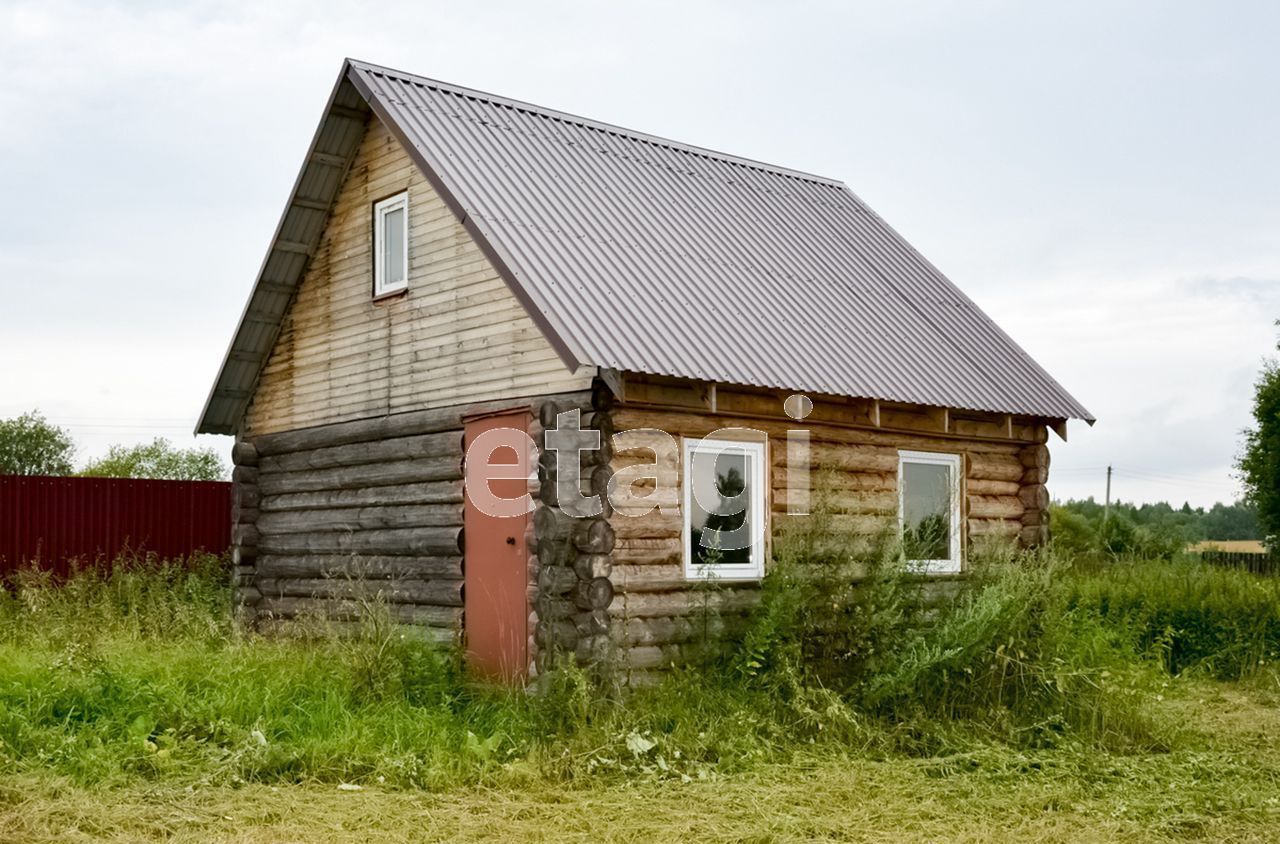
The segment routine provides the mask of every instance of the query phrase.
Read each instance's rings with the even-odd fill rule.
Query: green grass
[[[241,634],[229,620],[229,592],[216,561],[200,561],[194,569],[170,565],[147,571],[127,567],[108,577],[83,572],[62,588],[25,583],[0,612],[0,757],[11,770],[52,771],[81,783],[127,782],[136,779],[216,782],[387,779],[409,786],[437,787],[483,776],[490,761],[536,734],[539,719],[520,694],[463,684],[455,657],[414,638],[413,631],[373,623],[361,637],[263,638]]]
[[[0,598],[0,839],[184,837],[359,839],[372,828],[390,837],[650,840],[655,837],[763,840],[927,838],[1266,838],[1280,817],[1280,689],[1275,666],[1280,591],[1275,581],[1184,563],[1120,563],[1079,572],[1052,556],[989,559],[945,596],[884,558],[809,547],[782,556],[766,584],[766,599],[729,652],[708,648],[696,669],[677,671],[663,685],[623,695],[574,671],[544,680],[537,695],[468,683],[458,657],[387,623],[375,610],[359,635],[259,636],[243,633],[230,621],[230,589],[218,561],[117,567],[113,573],[81,572],[61,587],[28,576]],[[852,565],[871,576],[855,588],[842,576]]]
[[[798,753],[786,763],[764,763],[732,775],[714,775],[688,782],[649,775],[571,783],[537,775],[434,792],[369,783],[356,792],[314,780],[298,785],[245,784],[240,786],[139,782],[117,787],[81,786],[50,775],[7,776],[0,787],[0,839],[40,840],[315,841],[419,840],[538,841],[940,841],[1271,841],[1280,819],[1279,721],[1274,696],[1201,680],[1173,681],[1163,705],[1196,726],[1194,742],[1171,753],[1118,755],[1078,748],[1016,751],[1003,744],[975,744],[964,752],[926,758],[881,757],[831,748]]]
[[[1063,582],[1074,605],[1100,616],[1108,626],[1124,633],[1138,652],[1156,658],[1171,674],[1190,669],[1206,671],[1220,679],[1238,679],[1280,659],[1280,579],[1254,576],[1239,571],[1206,565],[1192,558],[1163,563],[1119,562]]]

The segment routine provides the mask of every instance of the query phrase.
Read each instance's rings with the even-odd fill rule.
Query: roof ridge
[[[616,134],[632,140],[680,152],[812,183],[847,190],[847,185],[841,180],[791,168],[684,142],[520,100],[348,57],[347,64],[371,73],[394,78],[400,81],[440,90],[451,94],[475,98],[497,105],[516,109],[541,117],[573,123],[589,129]]]

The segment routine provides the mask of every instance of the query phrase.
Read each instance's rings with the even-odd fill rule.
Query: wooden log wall
[[[588,665],[620,665],[631,682],[641,682],[711,639],[734,635],[759,597],[759,583],[741,582],[707,587],[684,578],[679,492],[674,491],[681,472],[679,448],[641,428],[701,438],[722,427],[750,427],[766,434],[771,537],[789,525],[786,432],[797,427],[810,431],[811,505],[829,508],[836,527],[866,534],[882,531],[896,520],[898,450],[905,449],[961,454],[964,473],[963,526],[967,545],[996,540],[1032,546],[1047,539],[1048,453],[1044,426],[984,427],[974,422],[941,432],[845,423],[817,411],[801,424],[781,415],[781,398],[719,396],[719,410],[617,401],[599,381],[593,390],[527,400],[535,418],[530,434],[541,450],[531,491],[536,504],[525,539],[529,552],[528,584],[531,676],[568,658]],[[425,626],[443,638],[452,638],[463,625],[463,417],[512,407],[510,401],[420,411],[260,436],[235,445],[234,547],[238,604],[248,620],[261,624],[318,614],[339,623],[356,619],[370,597],[376,598],[396,619]],[[577,409],[585,430],[598,430],[606,448],[583,456],[581,493],[602,495],[605,512],[586,517],[570,512],[558,496],[555,455],[544,449],[546,432],[561,411]],[[654,465],[665,487],[656,502],[653,480],[630,486],[637,500],[608,497],[614,473]],[[901,409],[892,418],[900,425],[911,422]]]
[[[536,492],[537,506],[530,530],[530,592],[533,609],[528,627],[533,633],[529,647],[537,671],[545,672],[566,659],[597,668],[607,667],[611,661],[610,611],[614,596],[612,553],[615,541],[607,503],[609,444],[612,435],[611,394],[599,383],[588,397],[542,403],[531,433],[540,451]],[[558,480],[555,453],[545,449],[545,430],[555,427],[557,414],[577,409],[582,430],[599,430],[603,450],[582,453],[582,495],[600,494],[606,510],[598,515],[574,514],[557,494]]]
[[[384,607],[394,620],[423,626],[438,640],[453,640],[462,628],[464,578],[463,493],[464,417],[507,409],[524,400],[536,408],[540,400],[529,399],[453,406],[262,435],[235,445],[235,544],[238,603],[247,622],[265,625],[317,616],[339,624],[354,621],[373,604]],[[590,400],[586,391],[554,397],[566,402]]]
[[[255,621],[256,610],[261,594],[256,585],[256,566],[258,550],[258,531],[256,525],[259,515],[258,465],[260,461],[256,447],[250,442],[237,439],[232,449],[233,472],[231,557],[233,566],[233,593],[236,612],[245,622]]]
[[[256,455],[256,557],[252,571],[252,621],[264,626],[313,617],[339,623],[356,621],[373,606],[385,609],[393,620],[424,626],[438,640],[453,640],[461,626],[463,583],[463,407],[450,407],[262,435],[250,441]]]
[[[942,421],[947,430],[930,431],[936,416],[923,409],[900,408],[885,416],[878,428],[869,418],[846,423],[835,408],[817,407],[808,419],[798,423],[782,414],[782,395],[719,393],[714,413],[709,406],[677,408],[628,401],[613,409],[610,422],[617,432],[632,432],[622,438],[610,464],[615,471],[656,461],[663,482],[681,475],[681,453],[639,429],[659,429],[677,437],[703,437],[720,428],[747,426],[768,436],[769,534],[772,538],[802,516],[788,516],[786,431],[797,428],[810,430],[810,506],[828,508],[834,527],[865,535],[896,531],[898,500],[897,480],[899,449],[960,454],[964,473],[962,516],[966,547],[995,541],[1031,547],[1047,540],[1048,468],[1047,427],[1028,421],[1017,425],[972,419]],[[680,495],[668,493],[659,503],[665,508],[634,516],[650,502],[615,502],[612,579],[616,596],[610,611],[614,644],[624,651],[623,663],[636,679],[683,659],[709,634],[732,634],[759,596],[758,582],[724,582],[711,589],[684,578]]]

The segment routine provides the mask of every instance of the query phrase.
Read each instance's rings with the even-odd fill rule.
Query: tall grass
[[[214,555],[197,555],[185,560],[169,561],[143,556],[124,555],[110,564],[73,569],[71,576],[59,581],[48,571],[34,569],[20,570],[12,575],[7,589],[0,589],[0,644],[37,644],[56,647],[72,642],[175,640],[221,641],[231,635],[230,586],[225,562]]]
[[[461,783],[642,774],[686,779],[738,771],[824,745],[845,752],[938,754],[980,741],[1035,748],[1070,743],[1121,751],[1165,749],[1180,741],[1178,730],[1158,718],[1152,705],[1170,672],[1199,668],[1219,677],[1243,677],[1277,657],[1277,585],[1245,573],[1159,563],[1124,564],[1082,574],[1052,554],[978,554],[972,576],[950,580],[921,578],[900,565],[891,542],[851,541],[823,532],[780,546],[760,603],[728,650],[672,674],[664,684],[619,696],[578,671],[562,670],[540,680],[535,694],[469,683],[458,654],[392,624],[375,608],[357,635],[257,636],[231,623],[229,582],[220,560],[131,565],[77,573],[61,586],[30,574],[0,593],[0,768],[13,772],[52,772],[87,784],[159,779],[201,783],[351,781],[439,788]]]
[[[834,551],[815,556],[807,545],[799,554],[785,555],[765,581],[764,599],[733,668],[754,685],[796,700],[820,691],[905,738],[898,747],[934,752],[939,737],[958,725],[1004,741],[1045,745],[1065,737],[1115,749],[1157,749],[1169,746],[1171,730],[1148,716],[1138,692],[1153,685],[1152,667],[1141,660],[1127,638],[1098,615],[1073,604],[1063,584],[1071,580],[1069,565],[1047,553],[977,557],[967,578],[940,581],[910,571],[886,544],[878,553]]]
[[[479,777],[517,749],[522,752],[539,725],[534,713],[514,693],[463,684],[456,655],[416,637],[413,631],[373,619],[357,637],[263,638],[242,633],[230,622],[230,591],[223,565],[210,558],[188,564],[121,564],[108,571],[83,571],[58,587],[37,576],[21,577],[0,608],[0,757],[14,768],[51,769],[82,781],[107,782],[120,778],[174,776],[215,781],[382,778],[413,785],[436,786]]]
[[[1280,580],[1204,564],[1194,559],[1181,559],[1162,564],[1121,561],[1067,580],[1063,585],[1073,606],[1090,613],[1126,636],[1137,651],[1157,659],[1169,673],[1177,674],[1189,669],[1202,670],[1219,679],[1238,679],[1280,659]]]

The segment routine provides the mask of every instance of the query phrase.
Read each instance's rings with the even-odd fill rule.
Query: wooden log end
[[[1033,484],[1022,487],[1018,496],[1027,509],[1046,510],[1049,505],[1049,494],[1046,486],[1042,484]]]
[[[560,651],[572,651],[576,649],[580,637],[575,624],[571,621],[540,618],[535,633],[535,640],[540,650],[549,652]]]
[[[613,527],[609,522],[602,519],[594,520],[581,520],[574,534],[574,543],[579,551],[592,554],[609,554],[614,548],[616,537]]]
[[[256,447],[252,442],[246,441],[240,441],[233,444],[231,455],[233,466],[256,467],[259,461],[259,455]]]
[[[577,614],[573,619],[579,636],[584,637],[603,635],[609,633],[611,626],[611,617],[607,610],[592,610]]]
[[[611,580],[605,577],[600,577],[587,581],[579,581],[573,589],[573,599],[576,606],[584,610],[606,610],[612,602],[614,597],[614,588]]]
[[[1031,526],[1024,526],[1019,533],[1018,537],[1020,546],[1027,549],[1040,547],[1048,543],[1049,539],[1049,532],[1048,525],[1042,524]]]
[[[588,581],[598,578],[610,578],[613,570],[613,562],[612,557],[606,554],[581,554],[573,562],[573,568],[578,578],[584,581]]]
[[[540,594],[549,595],[563,595],[568,593],[578,585],[578,576],[573,568],[559,565],[549,565],[540,567],[538,578],[538,587]]]

